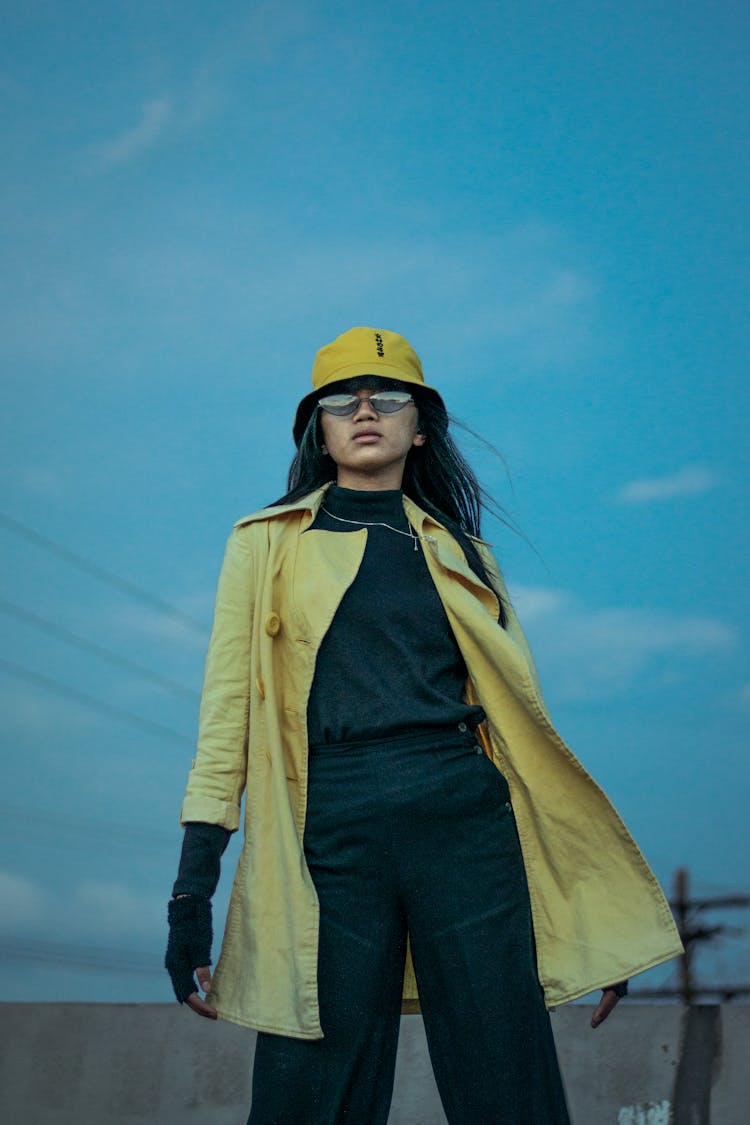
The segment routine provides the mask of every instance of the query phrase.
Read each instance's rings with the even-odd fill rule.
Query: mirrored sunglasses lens
[[[407,392],[394,391],[392,392],[379,392],[371,396],[370,400],[373,407],[380,413],[389,413],[396,412],[408,404],[411,400],[411,396]]]
[[[358,404],[358,398],[354,395],[339,394],[320,397],[319,404],[324,410],[336,415],[343,416],[354,413]]]

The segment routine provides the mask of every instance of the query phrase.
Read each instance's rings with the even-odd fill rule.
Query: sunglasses
[[[379,414],[389,414],[397,412],[404,408],[407,404],[414,401],[411,395],[406,392],[397,390],[387,390],[374,393],[366,399],[370,406]],[[353,415],[364,400],[354,394],[332,394],[319,398],[318,405],[326,412],[338,417],[344,417]]]

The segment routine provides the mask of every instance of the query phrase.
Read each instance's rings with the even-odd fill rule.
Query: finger
[[[195,969],[195,976],[197,977],[198,983],[203,992],[207,994],[210,989],[211,983],[211,972],[209,966],[202,966]]]
[[[200,997],[199,992],[193,992],[185,1002],[197,1014],[215,1021],[218,1017],[216,1010]]]
[[[591,1023],[591,1028],[597,1028],[610,1014],[619,1001],[619,997],[615,991],[611,989],[603,990],[602,996],[592,1016]]]
[[[619,1000],[617,993],[610,989],[606,989],[603,993],[600,1001],[592,1017],[591,1026],[595,1028],[599,1026],[609,1015],[617,1004]]]

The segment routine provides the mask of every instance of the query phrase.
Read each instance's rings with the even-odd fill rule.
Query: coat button
[[[256,678],[255,685],[259,696],[261,700],[265,700],[265,686],[263,680],[259,678]]]
[[[275,612],[270,612],[265,621],[265,630],[267,634],[272,637],[276,636],[279,632],[281,627],[281,621],[279,615]]]

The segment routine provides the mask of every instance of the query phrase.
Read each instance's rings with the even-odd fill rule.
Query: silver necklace
[[[337,516],[326,508],[321,505],[323,511],[332,518],[337,521],[355,525],[368,527],[377,526],[382,526],[398,534],[411,538],[414,542],[414,550],[418,551],[418,540],[422,537],[415,534],[412,530],[404,531],[396,528],[384,522],[376,521],[371,522],[360,520],[352,520]]]

